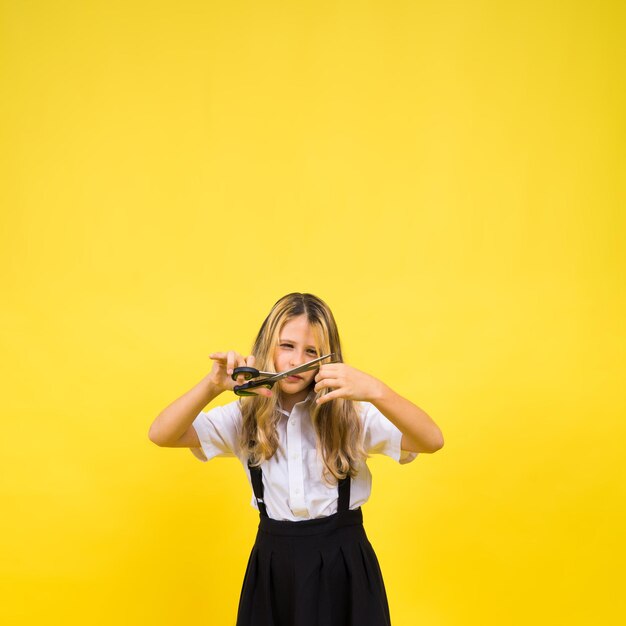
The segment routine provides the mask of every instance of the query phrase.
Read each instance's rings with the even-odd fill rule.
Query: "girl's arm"
[[[213,353],[209,356],[214,362],[211,372],[196,385],[168,406],[159,414],[150,427],[148,437],[154,443],[163,447],[176,447],[181,446],[196,447],[200,445],[196,433],[192,426],[194,420],[205,406],[225,390],[232,389],[235,385],[244,382],[241,375],[238,381],[233,381],[231,377],[234,367],[243,366],[254,366],[254,355],[246,358],[233,351],[226,353]],[[258,394],[269,396],[271,391],[264,388],[258,388],[253,391]]]
[[[429,415],[416,405],[400,395],[380,381],[381,386],[377,394],[373,396],[370,402],[403,433],[401,449],[416,452],[423,452],[432,453],[442,448],[444,444],[443,435],[439,428]]]
[[[442,448],[444,444],[442,432],[429,415],[416,405],[394,391],[381,381],[344,363],[332,363],[321,366],[316,376],[315,392],[325,387],[333,390],[318,400],[318,405],[336,398],[342,398],[370,402],[403,433],[401,449],[414,452],[423,452],[432,453]]]
[[[174,447],[182,439],[181,444],[186,444],[186,440],[194,444],[192,434],[189,430],[193,421],[205,406],[220,394],[223,390],[216,385],[210,373],[195,386],[164,409],[156,418],[150,427],[148,436],[151,441],[159,446],[166,447]]]

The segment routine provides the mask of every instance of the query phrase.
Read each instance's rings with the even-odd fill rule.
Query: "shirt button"
[[[290,425],[293,426],[295,425],[295,420],[292,419],[290,422]]]
[[[296,494],[300,494],[300,489],[298,488],[296,488],[295,491]]]
[[[293,459],[298,459],[299,457],[300,456],[296,453],[295,452],[292,456]]]

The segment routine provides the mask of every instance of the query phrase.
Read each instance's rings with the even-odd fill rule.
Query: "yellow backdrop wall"
[[[0,332],[4,366],[2,375],[0,622],[7,624],[233,624],[243,574],[257,523],[244,473],[234,459],[201,464],[186,450],[157,448],[146,436],[154,416],[209,372],[209,352],[230,348],[245,352],[272,303],[289,291],[309,291],[325,299],[335,311],[349,363],[380,378],[428,412],[444,431],[445,448],[403,467],[385,458],[371,459],[375,488],[364,510],[365,524],[385,575],[394,626],[623,625],[624,499],[624,220],[625,4],[616,2],[367,2],[33,1],[3,0],[0,4],[0,173],[2,289]]]

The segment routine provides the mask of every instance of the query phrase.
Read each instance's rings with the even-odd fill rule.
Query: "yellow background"
[[[444,431],[445,448],[403,467],[384,457],[373,458],[374,492],[364,509],[365,525],[383,568],[394,626],[615,625],[624,623],[624,516],[625,198],[625,10],[622,2],[376,2],[0,1],[2,349],[0,620],[3,624],[232,624],[257,520],[243,470],[232,458],[201,464],[186,450],[158,448],[146,436],[154,416],[208,373],[210,352],[230,348],[245,352],[273,302],[290,291],[309,291],[325,299],[335,312],[349,363],[379,377],[427,411]]]

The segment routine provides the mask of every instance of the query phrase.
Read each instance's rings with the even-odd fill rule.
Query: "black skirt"
[[[300,521],[280,521],[269,518],[266,513],[259,482],[260,476],[253,476],[253,486],[259,503],[260,519],[256,540],[249,557],[239,601],[236,626],[390,626],[390,613],[381,570],[375,553],[365,533],[361,508],[348,510],[350,479],[340,487],[339,511],[329,517]]]

